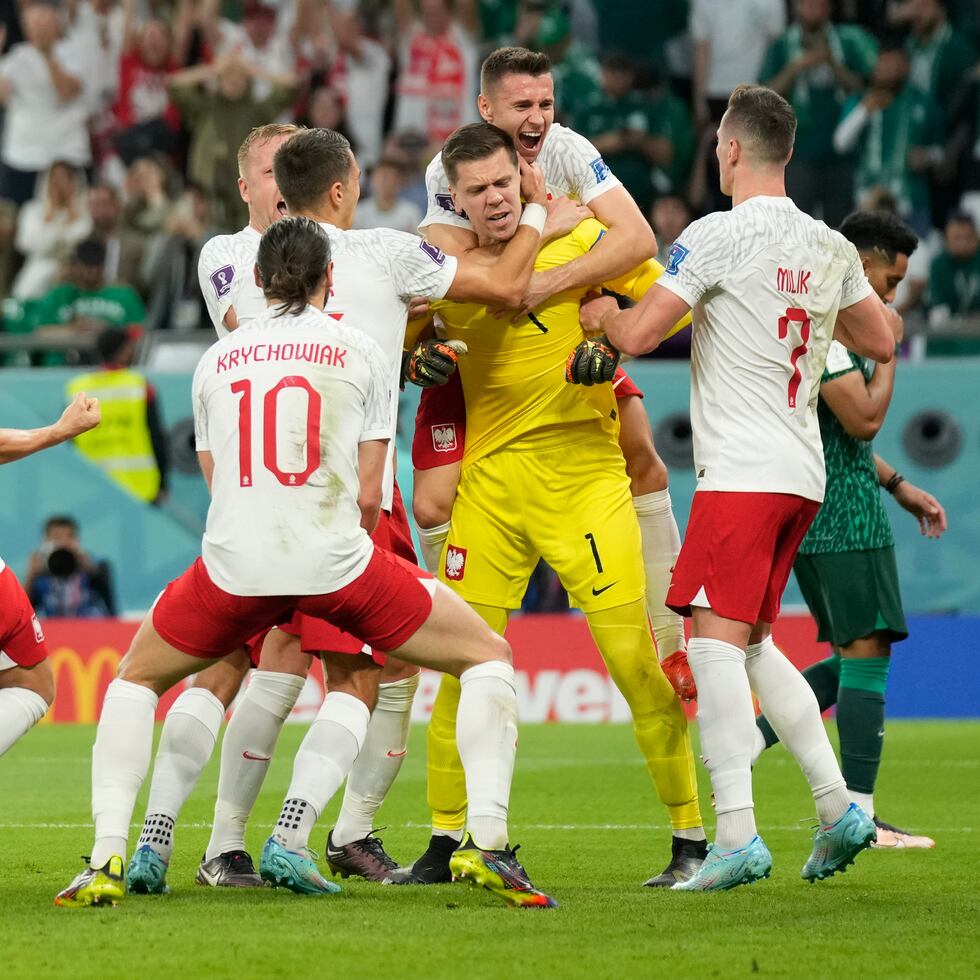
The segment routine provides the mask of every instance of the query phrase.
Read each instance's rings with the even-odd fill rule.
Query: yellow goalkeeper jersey
[[[580,288],[559,293],[525,319],[513,325],[508,318],[495,319],[483,305],[442,300],[430,304],[443,326],[445,338],[464,340],[469,352],[460,358],[458,369],[464,392],[466,412],[464,467],[505,446],[538,433],[592,422],[611,433],[617,430],[615,396],[611,383],[589,387],[567,384],[564,379],[565,361],[584,336],[579,320],[580,299],[590,290]],[[566,264],[589,251],[606,232],[604,225],[590,217],[579,224],[572,232],[546,245],[535,258],[536,272]],[[625,275],[600,285],[637,301],[661,275],[664,267],[652,258]],[[673,328],[672,333],[691,322],[688,315]]]

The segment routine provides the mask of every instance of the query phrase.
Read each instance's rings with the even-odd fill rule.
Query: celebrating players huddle
[[[347,782],[340,817],[327,836],[326,861],[333,872],[407,886],[467,878],[517,907],[554,907],[556,900],[534,886],[511,846],[506,822],[518,735],[514,666],[503,632],[541,557],[557,571],[630,708],[636,739],[673,830],[669,863],[645,885],[695,891],[727,889],[768,876],[773,861],[755,826],[750,767],[760,750],[751,693],[810,783],[820,824],[801,876],[813,882],[842,870],[876,838],[873,808],[838,768],[812,688],[773,644],[771,630],[791,567],[825,493],[825,467],[816,405],[831,345],[839,349],[831,380],[870,358],[890,367],[901,324],[873,290],[854,244],[794,207],[782,184],[796,129],[791,107],[768,88],[744,86],[734,92],[717,136],[722,186],[734,209],[697,220],[674,242],[666,270],[651,258],[657,246],[638,208],[588,141],[555,123],[551,66],[542,55],[511,47],[492,53],[482,68],[479,123],[455,131],[429,167],[425,239],[390,230],[351,231],[361,176],[348,142],[334,131],[271,125],[254,130],[239,151],[241,197],[249,204],[250,226],[207,243],[199,277],[220,340],[203,356],[192,382],[196,445],[212,498],[200,558],[166,588],[144,621],[106,694],[93,753],[94,842],[87,867],[54,900],[67,908],[115,903],[126,893],[164,893],[179,812],[213,750],[219,725],[250,666],[257,667],[225,731],[213,833],[196,879],[208,886],[281,886],[304,894],[336,893],[307,844],[329,799]],[[640,355],[692,322],[692,418],[698,486],[683,547],[639,392],[619,366],[620,354]],[[373,819],[402,765],[419,666],[443,672],[428,731],[429,848],[402,868],[374,833]],[[294,760],[291,783],[256,870],[243,835],[283,723],[297,698],[314,655],[323,662],[327,694]],[[417,564],[395,474],[394,441],[399,387],[407,381],[423,387],[413,446],[415,514],[427,572]],[[150,764],[154,714],[160,694],[195,673],[164,722],[144,824],[134,855],[126,862],[132,808]],[[696,698],[703,756],[716,798],[717,834],[710,848],[702,825],[692,751],[681,701]],[[939,521],[928,500],[907,498],[921,520]],[[685,645],[682,616],[693,618],[692,640]],[[602,288],[635,301],[624,310]]]

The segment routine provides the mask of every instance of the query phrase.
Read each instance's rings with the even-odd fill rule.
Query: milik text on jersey
[[[798,294],[808,294],[808,283],[812,273],[808,270],[799,269],[797,270],[778,267],[777,272],[777,291]]]
[[[252,344],[228,351],[217,358],[216,373],[254,363],[281,361],[298,361],[314,364],[326,364],[330,366],[345,368],[348,349],[317,343],[295,343],[288,342],[278,344],[262,343]]]

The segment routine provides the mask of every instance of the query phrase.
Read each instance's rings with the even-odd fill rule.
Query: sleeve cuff
[[[701,295],[696,295],[683,284],[674,277],[662,275],[657,279],[656,284],[670,291],[681,298],[692,308],[700,301]]]

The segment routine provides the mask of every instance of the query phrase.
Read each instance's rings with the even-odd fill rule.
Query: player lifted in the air
[[[551,62],[545,54],[516,46],[494,50],[482,64],[478,109],[483,119],[508,133],[521,159],[539,165],[552,198],[567,196],[587,206],[608,230],[595,247],[565,263],[536,271],[519,306],[519,318],[543,305],[551,296],[621,277],[657,253],[655,237],[635,202],[589,140],[554,121],[555,101]],[[669,494],[667,468],[656,452],[641,390],[620,370],[614,383],[620,419],[619,439],[631,484],[632,501],[640,526],[647,583],[646,603],[664,670],[682,698],[690,701],[696,693],[687,662],[683,620],[664,605],[671,569],[681,544]],[[457,381],[453,379],[444,387],[422,393],[418,424],[430,434],[426,455],[416,451],[413,501],[423,555],[431,570],[436,569],[445,539],[464,449],[464,411]],[[440,153],[435,156],[426,170],[428,209],[419,230],[448,254],[461,254],[476,245],[476,232],[465,210],[455,207]],[[440,744],[430,728],[428,751],[437,761],[453,755],[452,743]],[[439,441],[449,431],[455,439]]]
[[[583,324],[604,333],[622,351],[637,355],[655,348],[679,317],[693,309],[691,414],[698,484],[681,553],[673,573],[667,604],[694,617],[689,657],[698,687],[701,750],[712,781],[718,818],[716,840],[699,873],[676,889],[721,890],[768,876],[773,860],[756,831],[750,761],[755,732],[753,690],[775,731],[803,769],[813,793],[820,824],[802,877],[812,881],[844,869],[876,836],[872,820],[850,801],[810,687],[774,644],[771,630],[797,549],[824,496],[825,472],[816,407],[819,381],[832,337],[858,353],[887,363],[895,347],[889,313],[869,284],[853,244],[797,209],[785,193],[784,170],[792,152],[796,128],[795,112],[783,98],[762,86],[742,86],[734,91],[717,133],[722,192],[733,197],[732,211],[714,213],[689,225],[672,247],[666,273],[632,310],[620,311],[613,300],[601,297],[583,306]]]
[[[374,546],[367,532],[377,523],[390,427],[390,373],[387,360],[370,336],[341,320],[354,320],[342,309],[338,320],[322,316],[331,283],[330,242],[323,230],[306,218],[287,218],[270,226],[260,243],[257,266],[271,310],[213,346],[199,362],[193,385],[196,443],[212,498],[200,559],[168,587],[145,619],[106,694],[93,753],[92,797],[96,836],[89,864],[55,900],[60,906],[81,907],[117,901],[124,895],[122,872],[132,809],[149,762],[155,708],[160,695],[177,681],[299,609],[355,632],[374,648],[426,666],[460,675],[464,699],[457,736],[468,773],[468,792],[479,801],[469,819],[470,841],[460,853],[459,868],[481,881],[500,881],[500,867],[509,869],[508,899],[516,905],[550,906],[554,901],[532,887],[507,845],[507,809],[516,742],[516,696],[509,648],[458,598],[419,569]],[[356,697],[342,694],[333,699],[334,737],[364,740],[369,711]]]
[[[504,633],[509,612],[520,607],[529,578],[541,557],[549,563],[589,621],[590,630],[614,680],[631,708],[635,734],[660,798],[667,807],[675,837],[670,867],[646,883],[663,887],[692,876],[704,858],[705,846],[685,717],[676,695],[658,663],[643,601],[646,587],[639,529],[618,434],[617,402],[611,384],[581,387],[565,383],[565,363],[582,339],[578,305],[587,289],[565,289],[517,323],[502,323],[483,304],[432,303],[444,337],[467,344],[458,369],[465,397],[467,444],[439,575],[499,633]],[[489,123],[464,126],[450,137],[441,153],[457,210],[467,212],[483,249],[503,248],[517,230],[520,214],[518,156],[509,134]],[[428,850],[402,877],[407,882],[447,881],[456,835],[437,832],[463,830],[467,801],[459,756],[429,758],[429,796],[435,832]],[[592,217],[541,250],[534,266],[540,273],[570,264],[603,241],[605,227]],[[434,741],[452,746],[460,686],[444,676],[429,730]],[[639,299],[664,269],[649,259],[622,276],[601,282],[616,292]]]

